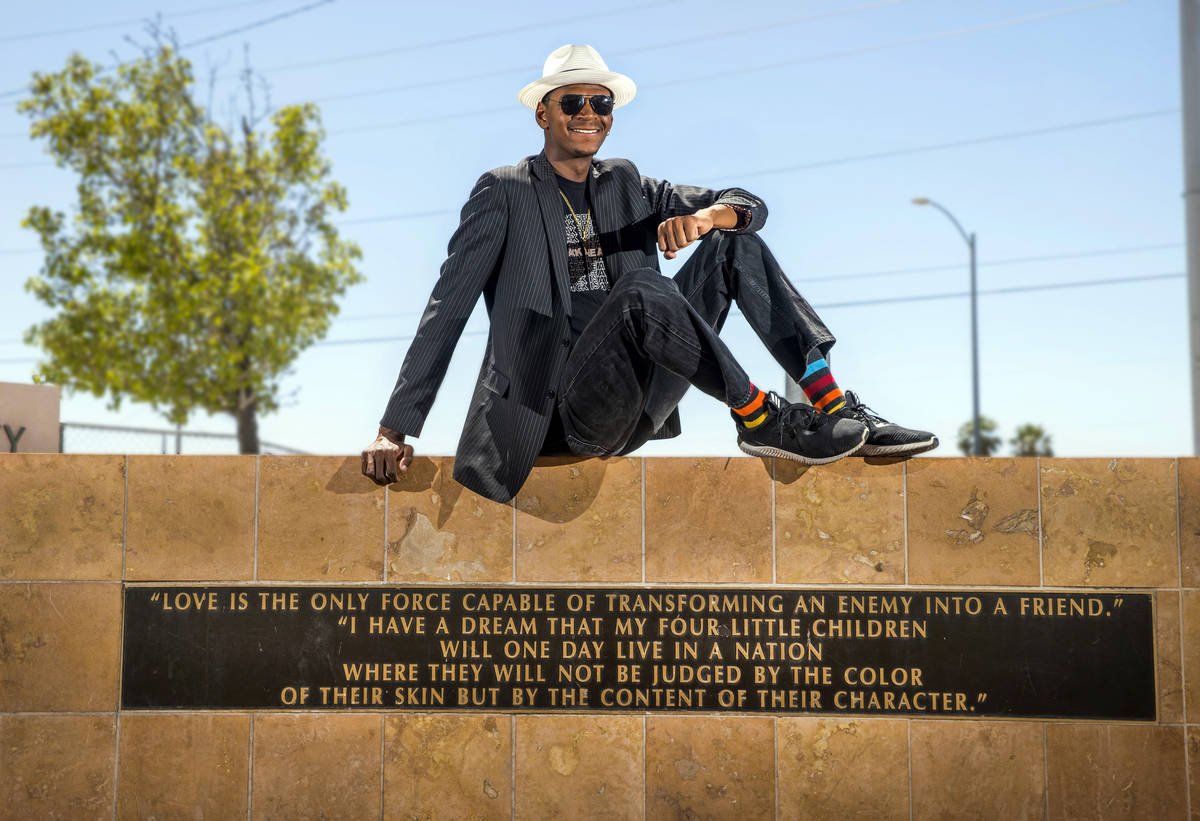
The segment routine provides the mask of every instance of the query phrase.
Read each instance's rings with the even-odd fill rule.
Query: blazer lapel
[[[622,233],[629,230],[637,219],[637,214],[631,211],[632,204],[640,201],[643,197],[637,178],[618,172],[603,162],[592,164],[591,195],[594,207],[594,218],[598,237],[605,255],[605,261],[611,282],[615,283],[632,264],[648,265],[643,255],[637,255],[635,264],[623,243]]]
[[[613,231],[616,226],[618,203],[612,180],[612,176],[607,169],[602,170],[595,162],[591,169],[591,194],[595,212],[593,216],[598,234],[603,234]]]
[[[562,304],[567,307],[567,313],[570,314],[570,289],[561,200],[555,180],[553,168],[543,154],[539,154],[532,163],[533,177],[533,186],[535,190],[549,247],[553,278]],[[547,308],[544,315],[550,315],[551,311]]]

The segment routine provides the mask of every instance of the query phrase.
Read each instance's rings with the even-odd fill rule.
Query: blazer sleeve
[[[735,206],[745,209],[750,213],[750,223],[736,232],[745,233],[758,231],[765,223],[767,216],[767,207],[760,198],[741,188],[732,188],[717,190],[685,185],[677,185],[642,176],[641,181],[644,194],[660,223],[673,216],[689,215],[703,208],[716,204]]]
[[[499,177],[489,171],[478,180],[461,212],[459,226],[449,241],[448,254],[404,360],[380,424],[405,435],[419,435],[448,368],[453,351],[480,296],[499,263],[507,225],[507,204]]]

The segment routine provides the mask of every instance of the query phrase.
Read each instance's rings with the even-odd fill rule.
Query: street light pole
[[[969,249],[970,265],[970,290],[973,410],[972,421],[972,455],[978,456],[982,454],[980,419],[980,401],[977,310],[977,275],[976,252],[977,246],[975,234],[966,232],[956,218],[945,208],[936,202],[924,197],[915,197],[912,201],[916,206],[930,205],[942,212],[952,223],[965,241]]]
[[[1200,456],[1200,105],[1197,101],[1200,97],[1200,2],[1196,0],[1179,0],[1179,11],[1181,47],[1181,72],[1184,167],[1184,196],[1187,246],[1186,253],[1188,276],[1188,317],[1190,344],[1189,376],[1191,380],[1193,453]]]
[[[970,251],[970,289],[973,387],[973,454],[977,456],[982,455],[980,417],[979,351],[978,346],[976,243],[976,236],[973,231],[969,236],[968,244]]]

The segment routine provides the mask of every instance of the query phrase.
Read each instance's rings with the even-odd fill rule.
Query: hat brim
[[[578,84],[591,84],[604,86],[609,89],[614,99],[614,107],[618,108],[630,102],[636,94],[636,85],[628,76],[613,72],[588,69],[573,69],[559,72],[529,84],[519,91],[518,98],[521,103],[534,110],[548,92],[564,86]]]

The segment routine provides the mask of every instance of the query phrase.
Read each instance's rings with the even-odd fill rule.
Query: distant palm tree
[[[1016,434],[1010,441],[1015,456],[1053,456],[1051,438],[1039,424],[1027,423],[1017,428]]]
[[[980,416],[979,420],[980,432],[980,456],[990,456],[996,453],[1002,442],[1001,436],[993,434],[997,427],[996,422],[987,416]],[[971,420],[961,426],[958,431],[958,449],[966,455],[972,455],[972,444],[973,424]]]

